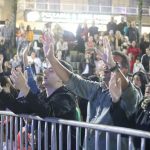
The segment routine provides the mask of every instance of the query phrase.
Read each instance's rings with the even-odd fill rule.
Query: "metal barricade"
[[[90,130],[94,131],[95,137],[95,143],[93,146],[95,150],[100,150],[99,143],[98,145],[99,139],[99,132],[105,132],[106,150],[111,150],[110,144],[111,138],[110,134],[115,134],[117,139],[116,143],[116,150],[120,150],[121,149],[121,145],[122,135],[126,136],[126,137],[128,141],[128,150],[133,150],[133,138],[138,136],[141,140],[141,150],[145,150],[145,143],[146,139],[150,139],[150,133],[138,130],[130,129],[119,127],[104,125],[100,125],[81,122],[75,121],[71,121],[54,118],[45,118],[43,119],[37,116],[23,115],[17,115],[11,112],[7,111],[0,111],[0,149],[3,150],[5,149],[10,150],[34,150],[35,148],[39,150],[55,150],[60,149],[58,150],[63,150],[63,126],[66,125],[67,129],[67,134],[66,132],[67,140],[67,150],[71,150],[71,146],[72,142],[76,142],[75,143],[76,150],[80,150],[81,148],[80,133],[80,128],[85,129],[84,150],[88,149],[87,148],[88,139],[87,134],[89,129]],[[74,127],[76,130],[76,136],[75,141],[71,141],[71,136],[72,128],[70,127]],[[51,132],[50,134],[48,128],[49,124],[51,127]],[[49,142],[48,140],[49,135],[52,138]],[[35,137],[35,131],[37,131],[37,137]],[[52,143],[50,148],[48,142]],[[35,121],[37,125],[36,127],[35,125]],[[29,127],[29,123],[31,127],[30,129]],[[42,140],[43,137],[44,141],[44,143]]]

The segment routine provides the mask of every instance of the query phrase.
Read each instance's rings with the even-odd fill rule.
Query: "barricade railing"
[[[150,139],[150,133],[148,132],[137,130],[119,127],[104,125],[92,124],[83,122],[75,121],[71,121],[55,118],[46,118],[42,119],[41,117],[29,115],[17,115],[11,112],[7,111],[0,111],[0,149],[3,150],[5,149],[10,150],[34,150],[35,148],[39,150],[50,150],[48,149],[54,150],[58,150],[56,149],[62,150],[63,146],[63,135],[62,137],[63,131],[62,132],[64,124],[67,128],[67,134],[66,132],[67,140],[67,150],[71,150],[71,146],[72,142],[76,142],[75,143],[76,150],[79,150],[81,147],[81,142],[80,137],[81,129],[85,129],[84,135],[85,133],[84,146],[85,150],[87,149],[87,141],[88,143],[87,134],[88,130],[92,129],[95,133],[95,145],[93,146],[95,150],[100,150],[98,143],[99,141],[99,132],[105,132],[106,134],[105,141],[106,139],[106,150],[111,150],[111,147],[109,146],[110,140],[111,142],[110,134],[115,134],[117,139],[116,150],[120,150],[121,148],[121,144],[122,136],[126,137],[128,141],[128,150],[132,150],[133,148],[133,137],[139,137],[141,140],[141,150],[145,150],[145,143],[146,139]],[[76,139],[75,141],[71,141],[71,131],[73,126],[76,130]],[[48,132],[48,126],[51,125],[51,130],[50,128],[51,133]],[[37,131],[37,136],[35,140],[35,137],[35,131]],[[42,140],[41,142],[42,136],[44,140],[43,145],[42,144]],[[35,120],[37,123],[37,127],[35,127]],[[48,139],[49,135],[51,138],[50,142]],[[31,129],[28,128],[29,124],[31,125]],[[49,146],[49,142],[51,143],[51,149]],[[55,133],[58,128],[58,134]],[[24,126],[23,128],[23,124],[25,124]],[[30,142],[29,140],[30,137]]]

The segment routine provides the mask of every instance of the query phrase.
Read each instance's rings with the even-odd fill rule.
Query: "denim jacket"
[[[110,113],[110,108],[112,104],[112,100],[110,95],[109,90],[104,90],[100,85],[98,82],[94,82],[82,79],[79,75],[72,74],[69,81],[67,82],[66,83],[67,88],[77,95],[83,98],[88,100],[87,115],[87,122],[95,124],[112,125],[114,125]],[[127,115],[129,115],[134,111],[136,106],[136,102],[139,97],[138,96],[138,92],[135,88],[130,82],[129,85],[126,90],[123,91],[122,98],[123,100],[121,104],[124,108],[126,112]],[[89,129],[88,133],[87,138],[88,136],[87,149],[91,150],[95,148],[95,132]],[[106,140],[105,133],[103,132],[99,132],[99,141],[98,145],[101,150],[105,150],[106,148]],[[111,150],[116,150],[117,142],[116,135],[114,134],[110,134],[110,144]],[[122,139],[122,148],[127,149],[127,145]]]

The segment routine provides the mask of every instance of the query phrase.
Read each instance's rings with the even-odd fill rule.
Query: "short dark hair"
[[[141,83],[141,87],[140,88],[142,92],[143,96],[145,92],[145,88],[146,86],[149,82],[148,78],[146,74],[146,73],[139,71],[133,74],[133,79],[135,75],[139,76]]]
[[[116,56],[120,56],[122,59],[121,63],[122,67],[129,69],[128,70],[129,72],[130,69],[129,60],[127,56],[123,53],[119,51],[113,51],[112,54]]]

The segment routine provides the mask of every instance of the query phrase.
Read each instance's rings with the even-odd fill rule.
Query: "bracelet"
[[[119,67],[118,63],[116,61],[116,65],[108,70],[112,71],[110,72],[113,72],[118,71]]]

